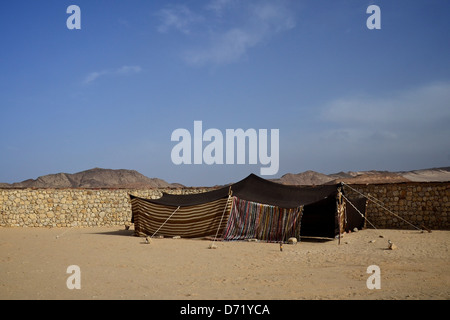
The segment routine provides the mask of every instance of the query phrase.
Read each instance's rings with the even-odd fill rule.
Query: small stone
[[[213,244],[210,244],[208,248],[211,249],[217,249],[217,246]]]
[[[292,237],[288,239],[288,244],[297,244],[298,240],[297,242],[297,238],[293,237]]]
[[[358,232],[358,228],[355,227],[353,230],[353,232]]]
[[[389,243],[388,249],[391,250],[396,250],[398,247],[393,243],[389,240],[388,241],[388,245]]]

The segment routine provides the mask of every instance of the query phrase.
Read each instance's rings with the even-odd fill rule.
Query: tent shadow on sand
[[[118,230],[105,232],[98,232],[93,234],[102,235],[106,235],[123,236],[133,236],[134,234],[134,230],[130,229],[129,230],[123,229],[122,230]]]
[[[301,238],[299,241],[300,245],[302,242],[313,243],[323,243],[328,242],[337,241],[336,239],[326,238]]]

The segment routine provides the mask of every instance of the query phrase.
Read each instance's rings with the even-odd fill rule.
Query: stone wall
[[[207,189],[195,188],[185,189],[144,189],[140,190],[120,189],[0,189],[0,226],[5,227],[19,226],[24,227],[80,227],[125,225],[131,221],[131,206],[128,194],[146,198],[159,198],[165,192],[180,194],[203,192]]]
[[[190,194],[208,191],[208,188],[186,188],[182,189],[140,189],[136,190],[126,189],[0,189],[0,227],[71,227],[112,226],[129,224],[131,220],[131,206],[128,194],[132,194],[144,198],[159,198],[163,192],[178,194]],[[361,185],[352,185],[343,189],[348,196],[359,196],[352,188],[364,194],[368,194],[381,201],[386,208],[416,226],[424,225],[430,229],[450,230],[449,214],[450,208],[450,182],[441,183],[405,183]],[[369,201],[367,209],[367,218],[378,228],[411,229],[412,226],[384,209]]]
[[[373,201],[368,201],[367,212],[367,219],[377,228],[400,229],[414,229],[414,226],[432,229],[450,230],[450,182],[421,183],[417,182],[405,183],[377,184],[344,186],[344,192],[350,197],[361,196],[358,192],[365,195],[369,195],[381,202],[382,206],[378,205]],[[366,227],[370,227],[369,223]]]

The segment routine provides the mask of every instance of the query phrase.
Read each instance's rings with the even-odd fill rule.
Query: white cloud
[[[227,63],[235,61],[245,54],[248,49],[256,45],[260,40],[259,36],[257,35],[242,29],[237,28],[226,31],[222,34],[218,34],[208,47],[204,48],[198,48],[185,52],[184,57],[189,64],[196,65],[202,65],[207,63],[220,64]]]
[[[104,72],[106,71],[101,71],[103,72],[92,72],[86,76],[83,82],[86,84],[90,83],[96,80],[96,79],[106,73]]]
[[[235,0],[212,0],[206,5],[206,9],[211,11],[215,13],[217,15],[221,16],[228,7],[229,9],[232,5],[237,4],[237,1]]]
[[[142,71],[142,68],[139,66],[123,66],[121,67],[114,72],[117,74],[129,74],[138,73]]]
[[[295,27],[295,20],[292,12],[285,2],[238,0],[211,0],[200,13],[195,13],[185,6],[173,6],[167,7],[159,12],[161,23],[157,29],[161,32],[168,32],[172,29],[178,30],[187,36],[191,35],[195,32],[197,44],[189,48],[185,48],[182,54],[183,59],[190,65],[222,64],[236,61],[245,55],[251,49],[269,40],[277,34],[291,29]]]
[[[89,84],[93,82],[99,78],[99,77],[111,75],[121,75],[134,74],[138,73],[142,71],[142,68],[139,66],[123,66],[121,67],[116,69],[112,69],[99,71],[95,71],[90,73],[84,78],[83,83],[85,84]]]
[[[160,18],[161,22],[158,27],[158,31],[162,33],[168,32],[172,29],[177,30],[185,34],[190,34],[192,25],[202,20],[201,16],[196,14],[190,10],[187,6],[183,5],[170,5],[163,9],[158,12],[157,15]]]

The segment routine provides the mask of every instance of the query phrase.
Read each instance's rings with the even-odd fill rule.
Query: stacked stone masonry
[[[127,189],[0,189],[0,227],[80,227],[103,226],[117,226],[130,225],[131,219],[131,206],[129,198],[129,193],[144,198],[159,198],[163,192],[178,194],[190,194],[208,191],[212,188],[186,188],[182,189],[139,189],[135,190]],[[404,220],[418,227],[423,225],[427,228],[432,229],[450,230],[449,216],[450,206],[450,181],[441,183],[408,183],[388,184],[354,185],[344,188],[345,194],[350,197],[359,196],[358,192],[370,195],[382,202],[383,206],[393,212],[393,214],[370,201],[368,202],[367,213],[368,220],[378,228],[409,229],[413,227]]]
[[[364,185],[358,185],[344,186],[344,192],[349,197],[360,197],[361,193],[369,196],[379,201],[381,205],[379,205],[374,201],[367,201],[367,219],[377,228],[402,229],[414,229],[414,227],[441,230],[450,230],[450,224],[449,220],[450,210],[450,182],[421,183],[417,182],[411,183],[372,184]]]
[[[167,192],[179,194],[204,192],[208,189],[193,189],[144,189],[140,190],[120,189],[0,189],[0,226],[5,227],[79,227],[102,226],[129,225],[131,220],[131,206],[129,194],[145,198],[160,198],[163,192]]]

